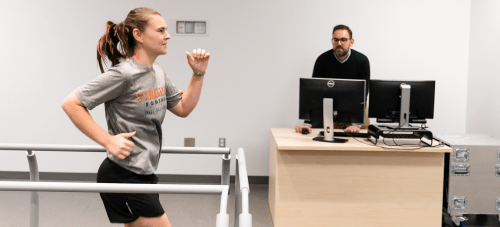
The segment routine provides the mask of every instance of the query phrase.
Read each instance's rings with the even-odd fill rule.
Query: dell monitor
[[[411,123],[426,123],[426,119],[433,119],[434,113],[435,89],[435,81],[407,81],[385,80],[371,80],[370,85],[370,96],[369,100],[370,106],[368,116],[371,118],[377,118],[377,122],[382,123],[399,123],[399,126],[395,129],[415,129],[408,124]]]
[[[337,79],[325,78],[300,78],[299,111],[299,119],[310,120],[313,128],[324,128],[324,137],[316,137],[315,140],[334,142],[345,142],[348,140],[335,138],[334,139],[333,128],[334,123],[364,123],[366,90],[365,87],[366,80]]]

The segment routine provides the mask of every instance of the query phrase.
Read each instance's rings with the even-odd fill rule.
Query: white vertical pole
[[[221,181],[221,185],[225,185],[229,186],[230,184],[230,164],[231,158],[230,154],[225,154],[223,155],[222,156],[222,172]]]
[[[229,214],[227,214],[227,207],[228,199],[229,187],[226,187],[222,192],[221,197],[221,201],[220,212],[216,217],[216,227],[229,227]]]
[[[239,166],[238,156],[237,154],[236,159],[236,164],[235,183],[235,216],[234,225],[235,227],[239,227],[239,217],[241,213],[241,197],[242,199],[240,188]]]
[[[31,193],[30,206],[30,227],[38,227],[39,225],[39,196],[37,191],[32,191]],[[31,150],[28,150],[27,153],[30,171],[30,181],[39,181],[39,175],[37,161],[35,154],[35,152]]]
[[[241,205],[240,207],[241,211],[239,215],[238,216],[239,223],[239,227],[252,227],[252,216],[249,212],[249,193],[248,188],[243,188],[240,195],[241,199]]]
[[[249,186],[246,164],[245,156],[243,148],[238,148],[238,154],[236,158],[237,162],[237,171],[236,176],[238,177],[237,184],[238,184],[236,192],[236,204],[235,211],[236,209],[235,222],[235,226],[240,227],[252,227],[252,216],[249,212],[249,198],[248,196],[250,191]]]

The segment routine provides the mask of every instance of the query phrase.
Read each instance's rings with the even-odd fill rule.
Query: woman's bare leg
[[[168,218],[165,213],[161,216],[157,217],[140,217],[133,222],[124,224],[125,226],[126,227],[171,227],[171,225]]]

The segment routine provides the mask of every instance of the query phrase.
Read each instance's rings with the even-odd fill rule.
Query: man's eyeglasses
[[[342,44],[346,43],[349,39],[345,38],[339,39],[334,38],[331,40],[333,44],[338,43],[340,40],[341,45]]]

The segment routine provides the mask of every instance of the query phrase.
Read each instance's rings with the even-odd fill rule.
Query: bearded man
[[[366,81],[366,93],[368,96],[370,79],[370,67],[368,58],[363,54],[351,48],[354,43],[354,39],[352,37],[352,32],[348,26],[342,25],[338,25],[334,27],[331,41],[333,45],[333,48],[325,52],[318,57],[315,63],[312,77],[323,78],[354,79],[362,79]],[[362,125],[340,125],[339,128],[343,128],[348,132],[359,132],[359,127],[366,128],[369,124],[369,120],[367,116],[368,111],[366,109],[365,118],[365,123]],[[297,132],[302,132],[303,129],[307,129],[311,133],[311,126],[314,128],[322,128],[322,125],[314,125],[315,120],[311,118],[311,122],[306,121],[303,125],[295,127]],[[322,122],[322,120],[316,122]]]

